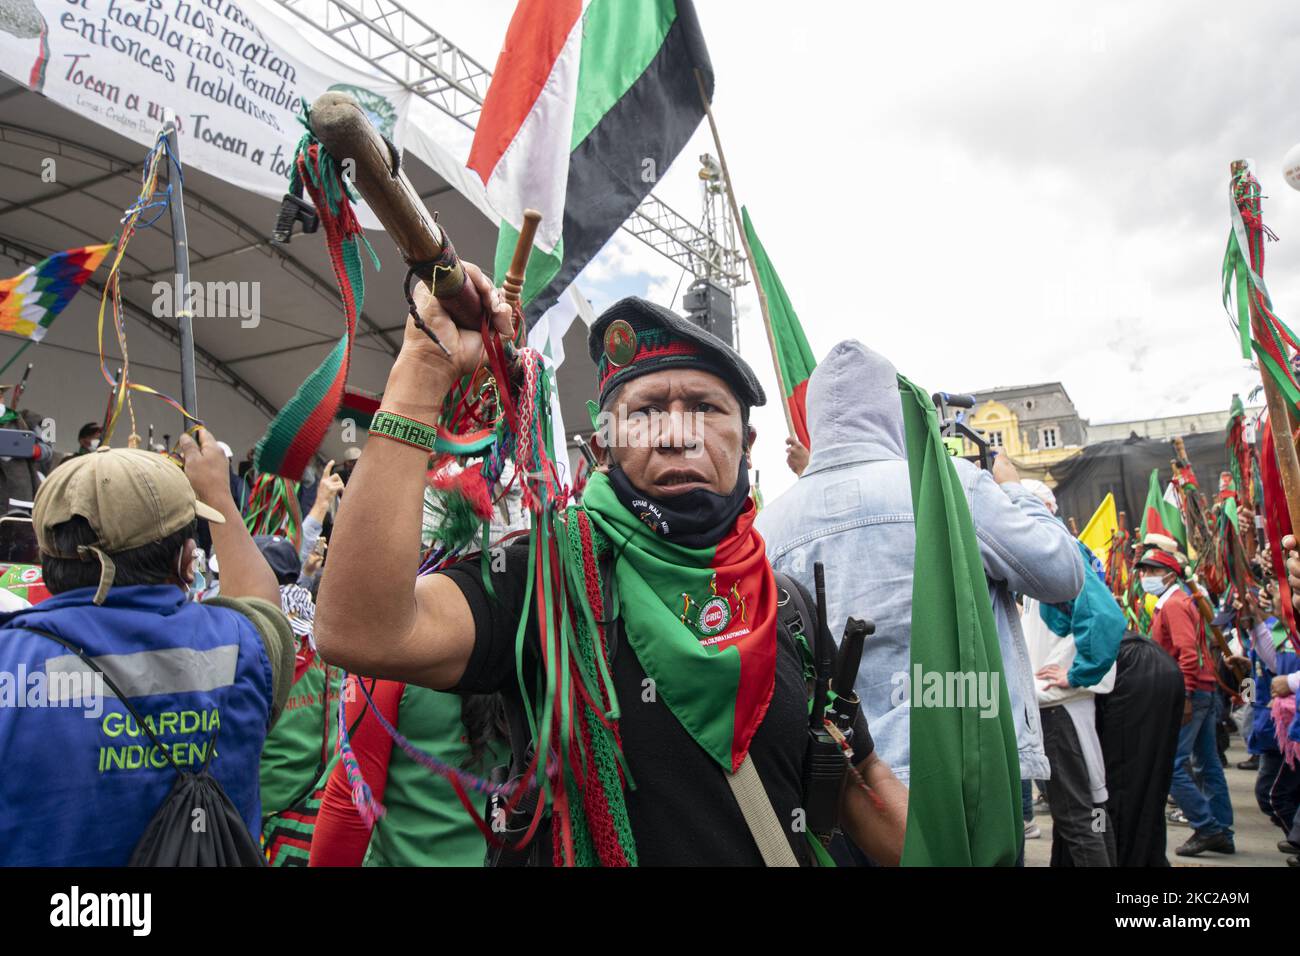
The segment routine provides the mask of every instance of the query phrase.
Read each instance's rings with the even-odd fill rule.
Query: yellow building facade
[[[1025,477],[1039,477],[1050,485],[1054,484],[1050,476],[1050,467],[1080,452],[1080,446],[1059,444],[1054,447],[1042,447],[1041,435],[1037,448],[1031,443],[1016,414],[1010,407],[996,400],[988,400],[978,404],[966,418],[967,424],[975,430],[983,433],[992,448],[1008,456],[1017,467],[1028,472]],[[966,440],[966,454],[973,455],[978,452],[973,443]]]

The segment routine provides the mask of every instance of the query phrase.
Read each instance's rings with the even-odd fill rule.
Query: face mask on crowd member
[[[102,429],[98,422],[89,422],[82,426],[78,433],[78,442],[81,448],[85,451],[94,451],[99,447],[101,439]]]
[[[1157,596],[1163,595],[1181,577],[1183,564],[1179,556],[1155,546],[1150,546],[1144,553],[1137,564],[1137,572],[1140,576],[1140,584],[1145,593]],[[1169,539],[1168,543],[1171,547],[1174,543]]]
[[[1162,594],[1169,588],[1169,583],[1166,579],[1166,574],[1144,574],[1140,580],[1141,586],[1145,593],[1157,596]]]

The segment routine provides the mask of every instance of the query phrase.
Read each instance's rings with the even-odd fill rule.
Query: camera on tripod
[[[974,408],[976,401],[973,395],[936,392],[931,397],[938,413],[941,435],[949,454],[955,457],[965,457],[977,464],[984,470],[989,470],[997,453],[982,434],[965,423],[965,411]],[[973,456],[963,455],[964,446],[963,440],[970,441],[977,448],[977,454]]]

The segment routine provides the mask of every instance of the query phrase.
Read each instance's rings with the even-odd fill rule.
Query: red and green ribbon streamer
[[[302,121],[309,129],[297,146],[291,190],[301,183],[311,197],[325,231],[329,258],[339,287],[345,319],[345,332],[320,366],[310,374],[271,423],[256,447],[254,467],[259,471],[298,481],[323,441],[342,404],[357,320],[364,303],[364,282],[360,252],[362,245],[368,250],[377,271],[380,265],[356,218],[350,201],[356,198],[354,188],[343,176],[340,167],[312,136],[305,102]]]
[[[1300,386],[1288,358],[1288,348],[1300,349],[1300,341],[1274,311],[1263,277],[1265,236],[1276,238],[1263,224],[1260,184],[1248,167],[1244,165],[1234,175],[1230,187],[1232,225],[1222,267],[1222,297],[1225,308],[1235,324],[1241,344],[1243,358],[1250,359],[1253,351],[1262,371],[1273,381],[1291,407],[1300,410]]]
[[[299,548],[302,522],[300,506],[297,498],[298,483],[270,474],[258,474],[253,480],[243,514],[245,525],[251,535],[282,535],[293,541],[295,549]]]

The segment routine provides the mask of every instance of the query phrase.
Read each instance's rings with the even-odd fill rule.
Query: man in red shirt
[[[1158,547],[1147,547],[1136,566],[1144,592],[1158,596],[1149,637],[1175,659],[1183,675],[1186,697],[1170,792],[1193,829],[1193,835],[1174,852],[1181,856],[1195,856],[1207,851],[1234,853],[1233,811],[1215,740],[1217,713],[1215,663],[1209,648],[1205,627],[1194,599],[1181,587],[1182,565],[1175,555]],[[1199,788],[1192,774],[1189,759],[1194,759],[1201,779]]]

